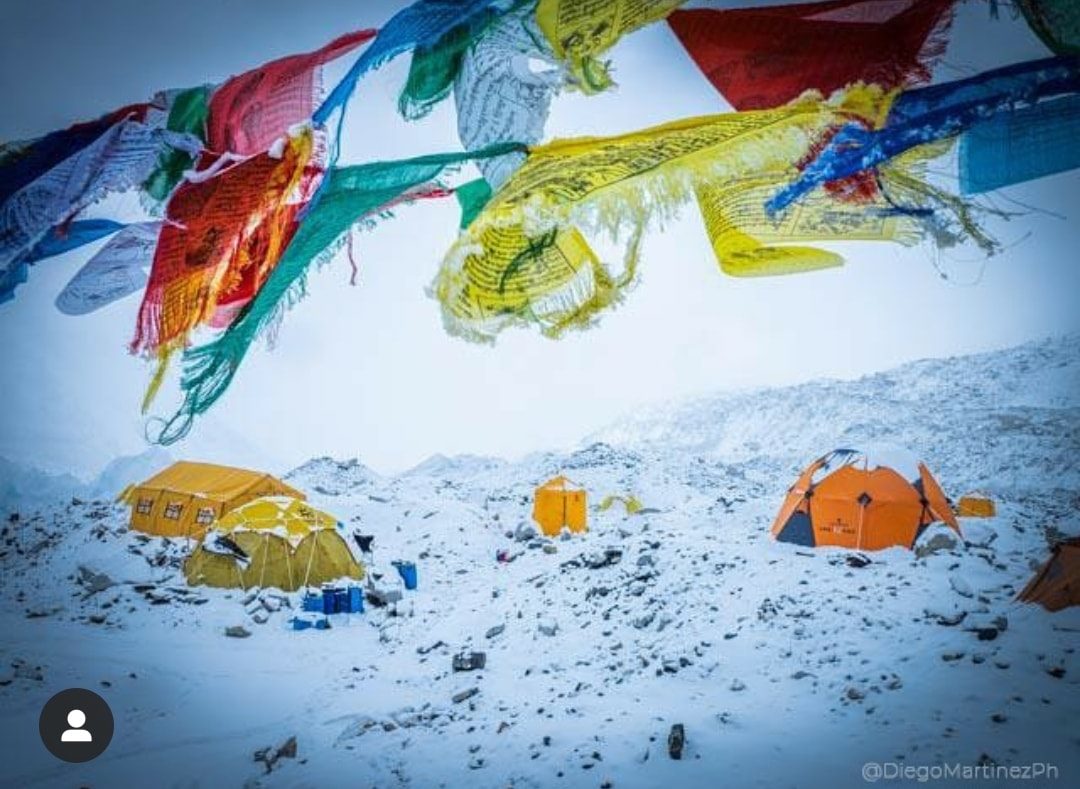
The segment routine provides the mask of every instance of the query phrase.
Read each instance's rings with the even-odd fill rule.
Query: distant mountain
[[[739,463],[766,455],[800,466],[833,448],[888,444],[902,445],[933,464],[936,457],[957,477],[1027,487],[1037,478],[1044,486],[1049,478],[1064,488],[1080,474],[1080,335],[1069,335],[1026,344],[1011,349],[955,358],[917,361],[888,371],[849,381],[823,380],[787,387],[722,394],[655,407],[621,419],[588,437],[583,446],[603,443],[628,449],[697,454]],[[987,448],[1004,441],[1040,443],[1038,450],[1023,456],[1040,459],[1037,467],[1022,467],[1000,460],[989,462]]]
[[[172,464],[175,460],[171,453],[156,444],[138,455],[126,456],[115,459],[106,466],[91,487],[93,496],[97,498],[113,499],[129,485],[147,479]]]
[[[0,512],[5,513],[17,512],[21,509],[31,509],[73,497],[87,497],[90,492],[88,485],[69,474],[51,474],[36,468],[15,463],[0,457]]]

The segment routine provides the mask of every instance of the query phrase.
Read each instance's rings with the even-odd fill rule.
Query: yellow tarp
[[[201,538],[209,526],[226,513],[240,505],[262,496],[279,495],[302,499],[307,498],[304,493],[266,473],[214,464],[180,461],[142,483],[129,487],[120,498],[132,508],[131,529],[160,536]]]

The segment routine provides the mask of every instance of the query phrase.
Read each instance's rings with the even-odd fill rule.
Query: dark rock
[[[225,634],[227,637],[240,638],[247,638],[252,634],[245,627],[237,625],[238,626],[228,626],[225,630]]]
[[[685,732],[684,725],[680,723],[672,725],[668,738],[668,750],[670,758],[677,760],[682,758],[685,742]]]
[[[486,664],[486,653],[482,652],[470,652],[468,653],[461,653],[453,656],[452,661],[452,670],[456,672],[460,672],[476,670],[480,670],[484,668]]]
[[[458,692],[452,696],[452,701],[456,704],[468,700],[479,693],[479,687],[473,687],[466,690]]]

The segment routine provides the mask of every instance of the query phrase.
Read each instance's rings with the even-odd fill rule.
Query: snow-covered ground
[[[1057,534],[1080,534],[1080,335],[978,356],[921,362],[858,380],[723,395],[639,413],[599,432],[570,453],[538,453],[513,463],[482,457],[433,458],[405,474],[383,478],[356,461],[312,460],[287,477],[348,527],[374,535],[377,572],[399,557],[418,562],[420,585],[396,608],[338,617],[330,631],[291,631],[287,606],[259,625],[245,612],[244,593],[186,587],[179,568],[186,544],[128,533],[125,510],[106,501],[52,497],[24,471],[2,468],[7,505],[19,514],[0,523],[0,784],[15,786],[385,786],[566,787],[859,786],[867,761],[912,767],[1049,764],[1057,779],[1022,781],[1027,786],[1080,786],[1080,608],[1054,614],[1012,601]],[[799,468],[832,447],[901,444],[925,459],[951,496],[982,488],[998,501],[997,518],[963,520],[965,543],[922,558],[902,548],[872,554],[864,567],[845,550],[809,550],[771,541],[767,529]],[[90,764],[66,765],[50,757],[38,739],[40,706],[56,691],[73,685],[97,690],[113,708],[117,731],[108,752]],[[647,509],[634,516],[591,508],[589,534],[549,542],[527,535],[533,486],[559,472],[588,487],[593,506],[607,494],[633,493]],[[270,773],[252,754],[296,736],[297,757],[278,759]],[[454,673],[450,658],[461,649],[487,652],[484,670]],[[152,456],[113,467],[97,489],[117,487],[117,475],[168,460]],[[666,737],[676,722],[686,727],[682,760],[669,759]],[[930,785],[999,786],[1004,781],[957,779]],[[234,624],[251,631],[248,638],[225,637]]]

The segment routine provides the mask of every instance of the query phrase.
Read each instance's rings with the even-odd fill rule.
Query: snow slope
[[[566,787],[859,786],[864,762],[928,766],[1053,764],[1058,779],[1025,781],[1029,786],[1069,786],[1080,782],[1080,661],[1077,657],[1080,608],[1054,614],[1012,601],[1058,534],[1080,534],[1080,337],[1072,336],[979,356],[921,362],[863,379],[723,395],[637,414],[601,431],[571,453],[540,452],[512,463],[490,458],[439,456],[399,476],[381,477],[356,460],[313,459],[287,476],[348,527],[376,536],[374,569],[392,578],[391,559],[416,560],[421,584],[396,607],[338,619],[328,632],[291,632],[285,607],[258,625],[245,611],[243,592],[185,587],[180,567],[186,544],[128,533],[124,511],[111,503],[58,498],[0,525],[0,738],[16,757],[0,761],[0,783],[13,786],[128,785],[132,776],[154,776],[159,786],[385,786]],[[1000,514],[988,520],[963,519],[965,542],[922,558],[902,548],[875,553],[864,567],[844,550],[808,550],[770,540],[767,529],[798,468],[833,447],[883,442],[906,446],[926,460],[952,497],[980,487],[995,496]],[[38,741],[36,720],[42,703],[56,691],[74,685],[95,689],[109,701],[117,721],[115,739],[105,755],[84,766],[53,761]],[[548,541],[529,533],[532,487],[561,472],[589,489],[591,529],[586,535]],[[252,753],[297,736],[298,752],[268,772]],[[636,516],[594,508],[609,493],[635,493],[647,509]],[[453,672],[450,658],[461,649],[487,652],[483,671]],[[688,741],[681,761],[668,758],[666,739],[674,723],[684,724]],[[226,638],[226,626],[250,630],[249,638]]]

